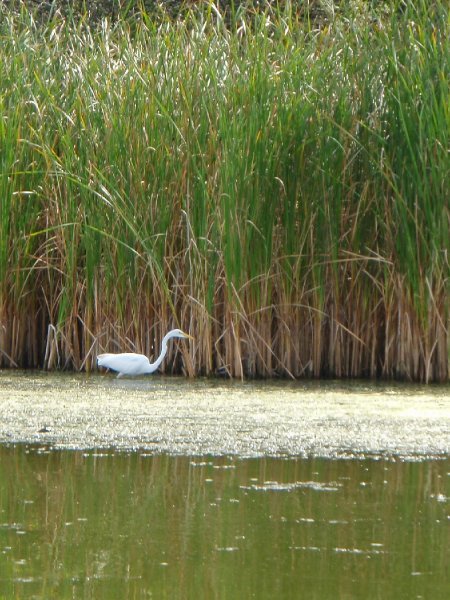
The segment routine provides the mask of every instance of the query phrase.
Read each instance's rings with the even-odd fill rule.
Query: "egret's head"
[[[189,339],[193,340],[194,338],[188,334],[184,332],[180,329],[173,329],[168,335],[168,337],[173,338],[182,338]]]

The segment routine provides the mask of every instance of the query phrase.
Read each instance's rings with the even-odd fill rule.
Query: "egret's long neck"
[[[167,342],[169,338],[168,334],[165,335],[162,341],[161,352],[159,356],[154,363],[150,363],[151,372],[156,371],[159,367],[164,359],[167,353]]]

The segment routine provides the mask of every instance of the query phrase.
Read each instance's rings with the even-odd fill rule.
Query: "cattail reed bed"
[[[449,116],[449,16],[446,2],[402,2],[400,11],[388,3],[375,12],[367,3],[349,3],[315,25],[290,6],[281,10],[250,11],[240,7],[226,23],[213,3],[194,8],[177,20],[146,15],[111,22],[105,18],[91,26],[84,20],[55,15],[43,24],[23,7],[18,13],[3,9],[0,26],[0,366],[93,369],[97,352],[130,350],[154,355],[166,330],[179,326],[196,337],[195,343],[175,345],[165,368],[193,375],[379,377],[426,381],[448,380]]]

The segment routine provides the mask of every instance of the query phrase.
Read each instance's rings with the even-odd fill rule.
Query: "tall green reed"
[[[142,14],[141,18],[95,23],[55,16],[46,24],[35,25],[31,12],[10,13],[1,26],[1,55],[2,83],[1,162],[2,213],[0,247],[2,364],[91,369],[98,350],[137,350],[152,354],[168,327],[181,325],[197,336],[190,355],[183,347],[184,368],[189,374],[220,372],[236,376],[253,375],[377,376],[444,381],[448,376],[448,302],[448,194],[445,183],[448,172],[448,8],[439,2],[407,4],[404,9],[379,12],[355,3],[316,23],[291,9],[255,11],[239,8],[226,20],[212,3],[189,11],[178,21]]]

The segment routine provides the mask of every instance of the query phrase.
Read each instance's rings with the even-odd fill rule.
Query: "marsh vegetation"
[[[420,381],[448,379],[448,270],[449,226],[449,15],[446,1],[394,3],[345,3],[314,20],[294,2],[281,9],[237,9],[225,16],[211,2],[190,8],[178,19],[142,12],[129,18],[89,20],[53,14],[45,21],[26,8],[0,8],[0,366],[91,369],[99,352],[135,351],[153,355],[166,331],[178,326],[197,339],[166,365],[193,375],[219,372],[234,376],[278,376],[394,377]]]

